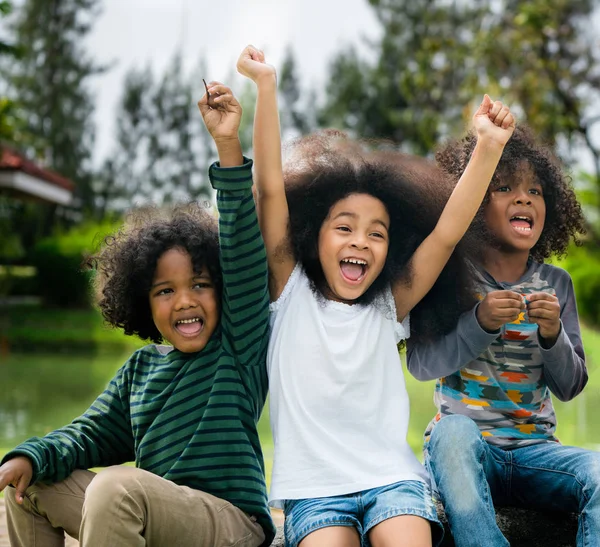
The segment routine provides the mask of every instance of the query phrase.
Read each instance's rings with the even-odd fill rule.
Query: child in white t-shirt
[[[272,327],[268,358],[271,418],[275,447],[270,503],[284,507],[287,545],[292,547],[381,545],[395,544],[427,546],[440,539],[441,531],[425,472],[406,442],[409,408],[397,344],[409,335],[408,314],[432,287],[481,203],[505,145],[514,130],[514,119],[508,108],[486,96],[472,119],[479,139],[470,162],[432,232],[421,243],[415,233],[402,231],[404,214],[419,215],[408,191],[415,186],[419,163],[391,153],[368,153],[333,134],[308,137],[299,143],[284,184],[274,68],[265,63],[263,53],[249,45],[238,60],[238,70],[258,85],[254,136],[256,200],[269,263]]]

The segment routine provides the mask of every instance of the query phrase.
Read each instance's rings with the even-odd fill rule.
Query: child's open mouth
[[[193,336],[199,334],[202,330],[204,325],[204,321],[198,317],[183,319],[175,322],[175,327],[177,331],[185,336]]]
[[[518,232],[525,234],[530,234],[533,226],[533,220],[531,217],[523,215],[516,215],[510,218],[510,223],[513,228]]]
[[[368,266],[367,262],[363,260],[354,258],[340,260],[340,269],[343,277],[346,280],[353,283],[360,282],[365,276]]]

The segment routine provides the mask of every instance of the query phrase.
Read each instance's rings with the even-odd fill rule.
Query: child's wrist
[[[259,74],[255,80],[254,80],[257,87],[266,89],[271,88],[277,88],[277,76],[275,71],[271,72]]]
[[[232,137],[215,139],[220,165],[222,167],[235,167],[243,164],[243,157],[241,145],[239,138],[236,136]]]
[[[500,142],[489,134],[487,133],[479,134],[478,132],[476,146],[481,149],[485,150],[487,152],[496,152],[501,154],[504,149],[506,143]]]

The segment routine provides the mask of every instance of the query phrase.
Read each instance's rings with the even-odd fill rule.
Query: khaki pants
[[[128,467],[115,466],[106,469],[97,474],[89,471],[78,470],[62,482],[51,485],[35,484],[27,489],[23,505],[17,505],[14,488],[8,488],[5,493],[9,538],[12,547],[64,547],[64,532],[79,540],[82,547],[234,547],[258,547],[264,540],[264,532],[256,520],[228,502],[206,493],[176,484],[144,470]]]

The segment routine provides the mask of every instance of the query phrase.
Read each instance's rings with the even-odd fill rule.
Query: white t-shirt
[[[347,494],[407,480],[428,481],[427,474],[407,443],[409,404],[397,343],[408,336],[408,322],[398,323],[391,289],[371,305],[349,305],[325,299],[314,292],[302,268],[296,266],[280,298],[270,306],[272,330],[267,361],[270,393],[270,415],[275,447],[270,497],[270,504],[281,508],[283,500],[324,497]]]

